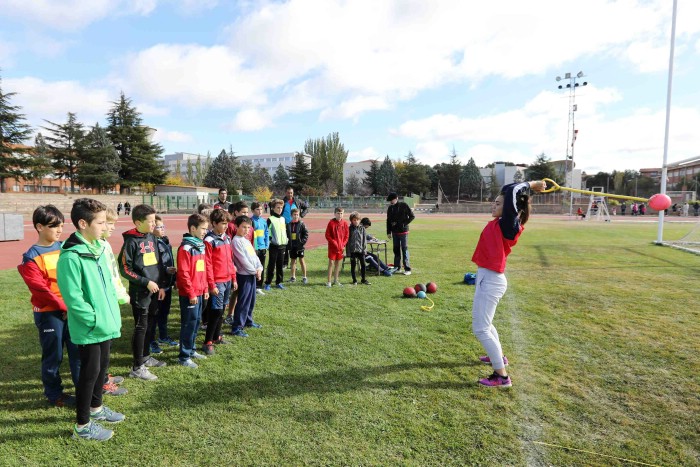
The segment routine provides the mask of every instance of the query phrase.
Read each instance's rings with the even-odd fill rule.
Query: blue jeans
[[[219,292],[218,295],[210,295],[209,301],[210,299],[212,309],[225,309],[229,303],[232,285],[231,281],[226,282],[217,282],[215,285]]]
[[[54,401],[64,393],[59,369],[63,359],[63,348],[65,343],[68,354],[71,375],[74,385],[78,386],[80,367],[80,357],[77,347],[70,339],[68,324],[62,317],[63,313],[59,311],[51,311],[47,312],[34,312],[34,320],[39,332],[39,339],[42,350],[41,375],[45,395],[50,401]]]
[[[402,235],[392,234],[393,247],[394,259],[394,267],[400,268],[401,264],[401,259],[403,259],[404,270],[409,271],[411,270],[409,260],[409,253],[407,243],[408,234]]]
[[[183,296],[179,296],[181,315],[180,348],[179,357],[181,362],[191,358],[195,351],[195,339],[200,325],[202,310],[202,296],[197,297],[197,304],[190,304],[189,297]]]

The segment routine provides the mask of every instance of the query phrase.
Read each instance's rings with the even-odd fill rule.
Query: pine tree
[[[241,181],[241,187],[242,193],[247,194],[252,193],[256,186],[254,176],[254,169],[251,161],[244,161],[239,167],[238,174]]]
[[[161,162],[160,156],[163,152],[163,148],[158,144],[149,142],[149,128],[143,125],[141,115],[133,105],[131,99],[126,98],[122,91],[118,101],[113,102],[113,106],[109,111],[107,117],[108,124],[107,131],[110,139],[116,150],[121,162],[120,177],[120,190],[124,192],[132,187],[144,184],[152,184],[161,183],[165,180],[166,172]]]
[[[78,180],[81,186],[94,188],[102,192],[106,189],[113,188],[119,182],[119,171],[121,167],[121,163],[105,129],[96,123],[86,137],[84,146],[83,155],[78,174]]]
[[[33,156],[29,166],[28,178],[34,181],[39,187],[39,192],[43,192],[43,179],[53,173],[53,169],[52,164],[50,148],[40,132],[35,137]]]
[[[534,163],[527,168],[526,173],[526,177],[530,180],[541,180],[545,178],[550,178],[560,183],[560,180],[557,180],[555,169],[549,158],[547,158],[543,152],[536,159]]]
[[[470,158],[466,166],[462,167],[461,180],[461,192],[471,198],[478,196],[481,190],[483,178],[473,158]]]
[[[240,186],[238,178],[237,165],[233,157],[223,149],[212,162],[203,180],[203,185],[208,187],[217,188],[225,187],[230,194],[237,193]]]
[[[279,164],[273,176],[273,190],[276,194],[281,195],[289,184],[289,177],[287,172],[284,168],[282,164]]]
[[[289,169],[289,178],[290,184],[293,188],[295,193],[302,194],[305,189],[311,185],[311,166],[306,160],[303,153],[298,152],[295,156],[295,164]]]
[[[359,194],[362,186],[361,182],[357,176],[353,172],[347,179],[345,187],[345,194],[353,196]]]
[[[405,194],[411,194],[415,193],[420,194],[424,194],[429,191],[431,185],[426,166],[419,164],[413,153],[409,152],[406,160],[403,165],[403,169],[398,173],[399,177],[399,183],[401,191]]]
[[[388,155],[387,155],[379,168],[377,178],[381,194],[386,195],[392,192],[396,192],[398,189],[398,178],[393,164]]]
[[[253,171],[254,184],[256,188],[259,187],[270,187],[273,183],[273,181],[268,170],[264,168],[258,163],[257,163]]]
[[[1,85],[2,83],[0,77],[0,192],[6,192],[6,178],[22,178],[30,162],[20,155],[28,153],[27,149],[20,146],[30,137],[32,131],[30,126],[25,122],[25,116],[19,112],[22,107],[10,105],[10,100],[17,93],[3,93]]]
[[[46,120],[45,121],[49,126],[42,128],[50,132],[45,138],[49,146],[52,155],[54,172],[59,179],[64,179],[69,180],[71,192],[75,192],[78,181],[78,169],[84,156],[85,133],[83,124],[77,121],[76,114],[68,112],[66,123],[59,124]]]
[[[370,169],[364,171],[365,177],[363,183],[368,189],[371,195],[375,195],[379,194],[380,188],[378,174],[379,176],[379,171],[380,165],[377,160],[372,160],[370,163]]]

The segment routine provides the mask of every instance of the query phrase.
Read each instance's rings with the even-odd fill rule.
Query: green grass
[[[245,340],[237,339],[193,371],[174,365],[177,351],[166,348],[168,367],[154,370],[161,379],[151,383],[127,379],[128,396],[105,399],[109,406],[126,414],[127,420],[115,427],[115,438],[104,444],[79,443],[69,439],[74,412],[45,407],[39,375],[40,350],[25,287],[15,270],[0,272],[2,313],[0,339],[0,465],[252,465],[474,465],[623,465],[610,458],[537,444],[543,442],[659,465],[696,465],[700,462],[700,383],[698,279],[699,257],[655,245],[656,224],[604,224],[533,219],[508,262],[509,287],[494,320],[511,363],[512,390],[480,388],[474,382],[490,370],[476,359],[483,352],[470,330],[472,287],[461,284],[463,273],[476,270],[469,260],[485,218],[417,219],[409,241],[415,276],[372,279],[372,287],[325,288],[325,249],[308,252],[311,286],[293,285],[286,292],[274,291],[259,300],[255,319],[265,326]],[[131,311],[124,307],[122,337],[114,343],[111,373],[125,376],[130,362]],[[433,280],[439,284],[433,312],[420,311],[421,300],[399,298],[403,286]],[[671,223],[666,230],[667,238],[680,237],[690,227]],[[179,314],[174,306],[170,334],[177,335]]]

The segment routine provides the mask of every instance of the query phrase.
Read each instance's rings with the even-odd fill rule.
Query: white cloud
[[[0,40],[0,63],[4,64],[2,66],[7,68],[13,66],[14,62],[14,57],[17,52],[17,48],[15,44],[8,41]]]
[[[246,132],[257,131],[272,126],[272,122],[262,113],[256,109],[245,109],[238,112],[234,120],[227,126],[229,130],[236,131]]]
[[[425,141],[417,144],[415,149],[414,154],[421,162],[432,166],[441,162],[447,161],[451,152],[451,147],[444,142],[438,141]]]
[[[170,131],[160,128],[155,132],[153,137],[155,141],[159,143],[168,142],[181,143],[192,142],[194,138],[190,134],[182,132],[176,131]]]
[[[180,11],[185,14],[196,14],[206,10],[214,9],[218,4],[218,0],[178,0],[177,2]]]
[[[380,160],[384,158],[382,154],[373,147],[367,147],[360,150],[348,152],[348,161],[350,162],[354,161],[373,160]]]
[[[321,120],[334,118],[347,119],[352,119],[356,121],[361,113],[372,110],[385,110],[389,108],[389,105],[385,98],[380,96],[357,96],[341,102],[335,106],[329,107],[323,110],[320,115]]]

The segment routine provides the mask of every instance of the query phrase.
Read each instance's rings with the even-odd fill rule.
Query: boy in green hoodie
[[[112,437],[113,431],[105,428],[95,422],[101,420],[112,423],[124,421],[125,416],[102,405],[103,385],[106,370],[108,366],[112,339],[120,337],[121,320],[116,291],[110,273],[110,265],[104,246],[99,240],[106,231],[106,206],[98,201],[82,197],[74,202],[71,212],[71,219],[77,231],[68,238],[63,245],[57,266],[58,287],[66,304],[68,324],[73,342],[78,346],[81,363],[81,369],[76,392],[77,422],[73,429],[73,438],[78,439],[105,441]]]

